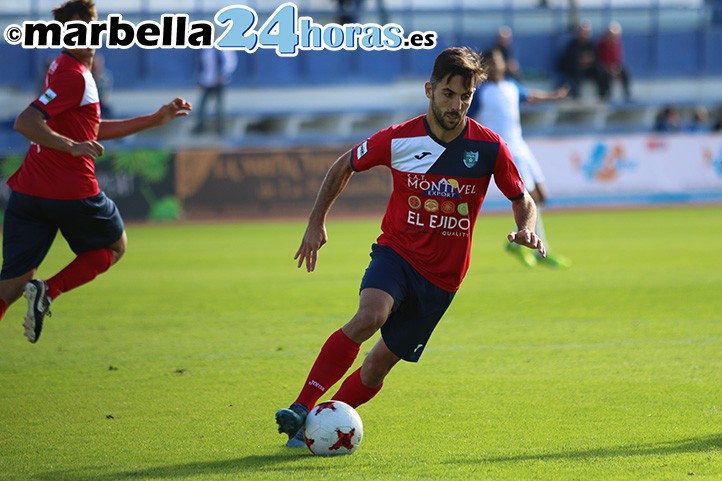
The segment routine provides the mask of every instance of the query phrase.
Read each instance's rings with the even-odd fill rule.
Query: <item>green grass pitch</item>
[[[0,325],[0,481],[220,480],[355,479],[556,481],[561,480],[722,480],[722,206],[548,213],[544,217],[552,247],[574,260],[571,270],[527,269],[502,250],[511,216],[482,214],[477,226],[471,270],[419,364],[399,363],[376,399],[358,409],[366,428],[361,448],[352,456],[318,459],[305,450],[289,450],[275,428],[273,413],[293,401],[323,341],[356,311],[358,284],[368,261],[369,246],[377,236],[380,218],[350,220],[332,216],[328,223],[330,242],[322,249],[316,273],[296,268],[293,258],[305,228],[304,221],[252,223],[130,225],[127,258],[92,283],[57,299],[40,341],[33,346],[21,335],[25,301],[14,304]],[[51,275],[72,257],[60,240],[40,270],[39,277]],[[369,340],[356,363],[372,345]]]

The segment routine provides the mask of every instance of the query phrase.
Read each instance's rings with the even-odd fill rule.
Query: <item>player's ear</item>
[[[425,84],[425,94],[428,99],[430,99],[432,98],[432,94],[433,88],[431,82],[427,81]]]

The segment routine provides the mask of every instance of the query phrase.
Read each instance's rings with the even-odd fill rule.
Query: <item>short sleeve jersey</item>
[[[473,229],[492,177],[502,193],[511,200],[522,198],[524,186],[507,147],[495,133],[467,117],[467,125],[463,133],[449,143],[440,142],[431,132],[425,114],[398,125],[380,131],[352,149],[350,161],[354,171],[363,171],[381,164],[391,169],[393,180],[393,189],[381,227],[382,233],[377,240],[379,244],[389,246],[405,259],[425,278],[442,289],[452,292],[457,291],[469,267]]]
[[[84,64],[69,54],[64,52],[53,61],[48,69],[43,91],[31,104],[43,114],[50,129],[77,142],[96,140],[100,121],[100,109],[97,86],[91,73]],[[93,159],[86,157],[74,157],[70,154],[31,143],[30,147],[22,165],[8,180],[8,186],[16,192],[45,198],[60,199],[80,199],[97,195],[100,191],[95,174],[95,165]]]

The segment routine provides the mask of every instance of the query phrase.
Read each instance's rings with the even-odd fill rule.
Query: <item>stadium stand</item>
[[[555,85],[554,62],[571,33],[569,27],[575,17],[591,20],[596,36],[612,18],[623,25],[626,60],[632,71],[633,103],[613,100],[602,104],[588,94],[575,101],[524,107],[523,118],[527,135],[650,131],[659,108],[671,100],[686,113],[699,103],[714,111],[722,104],[722,54],[722,8],[718,0],[595,0],[585,1],[583,10],[571,11],[566,0],[550,1],[542,8],[538,0],[505,0],[475,1],[385,0],[389,20],[403,25],[406,30],[433,30],[439,33],[439,47],[467,44],[481,50],[491,44],[500,24],[510,25],[514,31],[514,48],[530,87],[548,88]],[[422,84],[438,49],[390,52],[346,51],[301,51],[297,57],[281,58],[272,51],[260,49],[252,54],[239,54],[239,63],[227,100],[230,118],[225,141],[230,144],[252,144],[352,140],[425,109]],[[198,99],[194,84],[195,51],[190,49],[154,50],[135,49],[103,49],[103,53],[114,80],[111,102],[119,116],[134,115],[166,100],[170,94],[180,94],[193,101]],[[27,104],[40,82],[45,62],[55,52],[44,50],[26,50],[0,41],[0,57],[14,68],[4,70],[0,76],[0,138],[10,150],[18,141],[11,132],[13,116]],[[209,19],[229,2],[217,0],[148,0],[126,1],[98,1],[101,17],[110,12],[121,12],[127,20],[157,19],[164,12],[190,12],[191,19]],[[27,0],[0,5],[0,27],[30,19],[45,19],[56,0]],[[179,129],[152,131],[136,138],[132,142],[217,143],[218,139],[190,136],[191,122]],[[299,11],[321,25],[334,21],[334,9],[331,0],[298,0]],[[260,0],[246,3],[265,19],[281,2]],[[359,20],[363,23],[378,22],[375,2],[369,2]]]

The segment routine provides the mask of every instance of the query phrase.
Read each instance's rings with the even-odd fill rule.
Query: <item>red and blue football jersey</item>
[[[390,167],[393,179],[393,189],[381,227],[382,232],[377,242],[392,248],[428,280],[443,289],[452,292],[457,291],[469,267],[473,229],[492,176],[501,192],[511,200],[520,198],[524,191],[523,183],[506,145],[499,136],[470,118],[463,133],[449,143],[443,143],[434,137],[426,121],[426,114],[380,131],[353,148],[350,161],[354,171],[363,171],[378,165]]]
[[[49,68],[46,77],[43,92],[31,105],[41,111],[46,119],[47,125],[54,131],[77,142],[96,140],[100,121],[100,109],[98,91],[94,78],[85,65],[71,55],[64,52],[56,58]],[[17,192],[45,198],[60,199],[80,199],[97,195],[100,191],[95,174],[95,165],[93,159],[85,157],[74,157],[70,154],[31,143],[30,147],[22,165],[8,181],[8,186]]]

